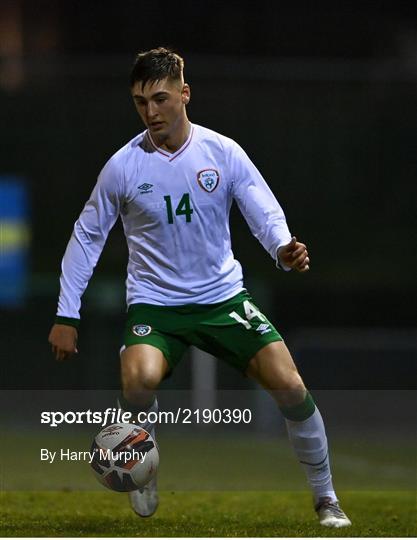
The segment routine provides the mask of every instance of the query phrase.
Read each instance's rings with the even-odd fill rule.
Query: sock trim
[[[304,401],[301,403],[291,407],[280,407],[281,412],[286,419],[293,421],[302,421],[306,420],[311,417],[314,413],[316,408],[314,401],[310,393],[307,391]]]

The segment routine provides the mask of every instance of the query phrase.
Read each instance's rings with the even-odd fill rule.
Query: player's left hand
[[[302,243],[297,241],[296,237],[292,237],[292,238],[289,244],[280,247],[278,251],[278,257],[281,265],[294,269],[300,272],[305,272],[309,270],[310,261],[307,250],[306,245]]]

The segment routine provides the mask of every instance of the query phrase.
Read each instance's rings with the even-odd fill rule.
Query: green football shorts
[[[193,345],[228,363],[242,372],[246,372],[249,361],[259,350],[269,343],[283,340],[275,328],[253,303],[251,297],[245,290],[230,299],[216,304],[192,304],[177,306],[162,306],[140,303],[131,305],[128,310],[123,344],[127,347],[136,344],[149,344],[161,350],[172,371],[180,361],[188,346]]]

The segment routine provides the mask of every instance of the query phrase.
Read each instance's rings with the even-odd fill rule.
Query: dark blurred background
[[[186,58],[185,76],[192,89],[189,119],[235,139],[243,146],[267,180],[285,210],[291,231],[308,245],[312,263],[308,275],[280,272],[251,234],[235,208],[231,216],[234,253],[243,265],[247,288],[285,337],[310,388],[414,388],[416,379],[416,275],[417,15],[416,2],[228,2],[169,2],[45,1],[1,0],[0,9],[0,169],[1,387],[6,388],[108,388],[119,386],[117,353],[124,323],[124,284],[127,252],[120,222],[113,229],[84,299],[79,343],[80,353],[71,363],[54,363],[46,339],[55,314],[61,259],[74,223],[94,185],[98,172],[111,155],[142,129],[129,96],[128,73],[136,52],[161,45],[173,46]],[[195,353],[189,355],[165,387],[187,387],[200,384]],[[210,379],[224,389],[251,385],[223,365],[208,362]]]

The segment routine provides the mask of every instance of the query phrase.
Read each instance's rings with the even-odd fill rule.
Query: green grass
[[[168,435],[158,437],[161,454],[159,482],[161,491],[302,491],[306,489],[305,475],[294,456],[285,434],[281,437],[268,439],[250,436],[181,437]],[[70,436],[56,432],[52,434],[19,434],[9,432],[0,449],[1,467],[1,488],[6,491],[34,490],[39,491],[84,490],[93,491],[99,488],[87,462],[56,461],[51,464],[40,461],[40,447],[58,452],[61,447],[73,450],[88,450],[92,437],[87,433],[77,433]],[[363,436],[331,441],[331,457],[333,474],[338,488],[347,491],[411,491],[416,489],[416,441],[388,440],[372,440]]]
[[[164,537],[265,537],[300,537],[304,536],[357,537],[411,537],[416,535],[416,501],[414,492],[346,492],[342,494],[343,506],[353,521],[353,526],[348,529],[333,530],[320,527],[311,506],[310,494],[304,492],[161,492],[161,502],[159,510],[152,518],[140,519],[128,507],[126,495],[107,492],[15,492],[3,493],[1,497],[2,515],[0,521],[0,535],[7,536],[57,536]]]
[[[40,448],[86,450],[92,440],[88,432],[41,434],[35,431],[22,433],[9,431],[1,446],[0,503],[0,536],[37,536],[192,537],[263,537],[344,536],[361,537],[412,537],[417,535],[416,518],[416,444],[413,439],[375,438],[365,434],[331,441],[333,477],[344,509],[352,519],[354,525],[348,529],[334,530],[321,528],[312,509],[311,494],[307,492],[304,474],[293,455],[285,435],[272,439],[242,435],[180,437],[167,434],[160,437],[161,461],[159,480],[161,491],[161,505],[156,515],[148,519],[139,519],[129,508],[126,495],[113,493],[100,486],[93,476],[88,463],[60,461],[52,464],[40,462]]]

